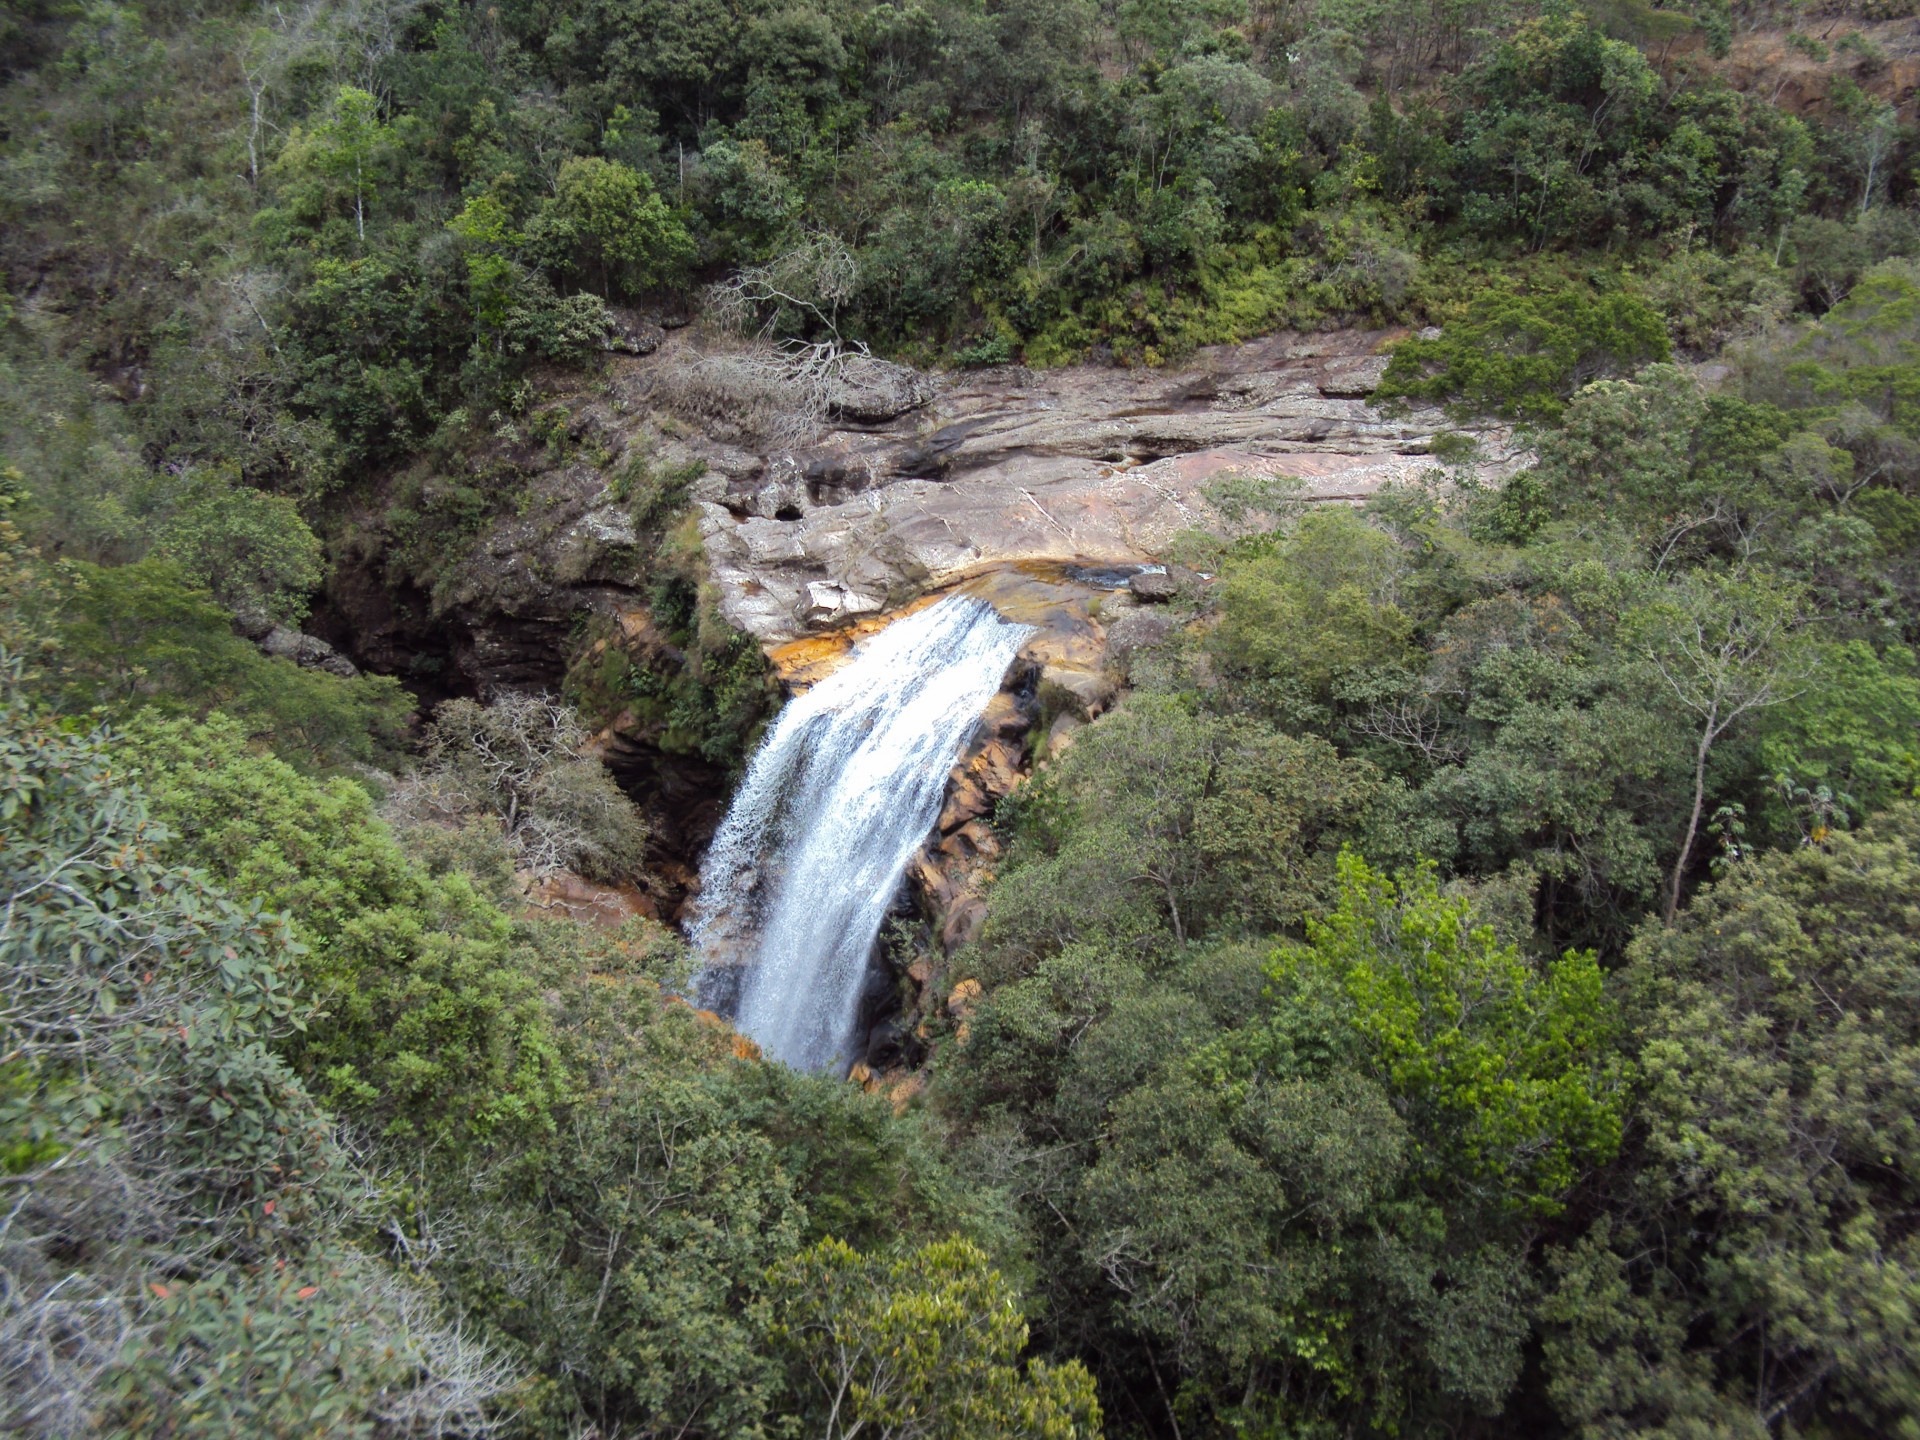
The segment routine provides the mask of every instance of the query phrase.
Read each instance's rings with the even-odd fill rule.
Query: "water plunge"
[[[1031,627],[1007,623],[985,602],[956,594],[894,623],[857,647],[851,662],[787,705],[755,757],[704,864],[691,935],[715,976],[724,967],[741,966],[735,1024],[772,1056],[806,1070],[845,1063],[874,941],[909,861],[939,816],[947,775]]]

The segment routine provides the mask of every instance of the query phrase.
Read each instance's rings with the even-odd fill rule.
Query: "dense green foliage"
[[[1001,814],[1012,842],[978,942],[958,962],[985,985],[935,1059],[936,1104],[987,1171],[1016,1194],[1037,1247],[1042,1334],[1097,1363],[1112,1423],[1181,1434],[1460,1434],[1484,1425],[1583,1435],[1900,1433],[1916,1414],[1903,1338],[1916,1289],[1906,1244],[1904,1004],[1920,959],[1907,883],[1919,766],[1910,497],[1911,266],[1873,268],[1829,315],[1734,352],[1735,383],[1714,391],[1665,362],[1572,389],[1533,415],[1538,464],[1496,490],[1386,492],[1357,514],[1301,508],[1283,489],[1244,481],[1224,498],[1251,520],[1236,541],[1194,541],[1221,578],[1189,596],[1169,638],[1128,652],[1134,696],[1042,769]]]
[[[458,870],[435,873],[405,854],[355,783],[314,780],[250,748],[233,722],[146,721],[113,744],[146,780],[145,796],[105,767],[105,737],[76,741],[35,718],[16,690],[7,712],[9,913],[5,1172],[24,1197],[26,1223],[8,1233],[7,1332],[25,1346],[8,1370],[10,1415],[47,1424],[291,1434],[327,1415],[345,1434],[372,1425],[467,1428],[506,1413],[534,1433],[563,1433],[583,1415],[606,1427],[701,1424],[701,1434],[753,1435],[796,1404],[763,1301],[773,1270],[819,1234],[811,1213],[860,1240],[999,1230],[991,1212],[953,1185],[938,1154],[858,1091],[737,1061],[725,1030],[664,996],[658,981],[684,972],[679,943],[654,926],[598,939],[566,922],[510,920]],[[1068,1437],[1091,1403],[1086,1375],[1072,1365],[999,1384],[997,1404],[1082,1416],[1043,1433]],[[128,1188],[155,1211],[159,1251],[112,1219]],[[485,1342],[447,1330],[447,1308],[485,1320]],[[952,1302],[954,1325],[998,1299],[969,1291]],[[357,1169],[337,1135],[372,1149],[379,1169]],[[118,1323],[138,1342],[116,1351]]]
[[[1808,1433],[1899,1433],[1913,1422],[1919,1378],[1913,1362],[1913,1060],[1918,1032],[1912,999],[1920,921],[1914,906],[1920,815],[1910,803],[1827,845],[1742,863],[1670,929],[1652,929],[1635,944],[1619,979],[1642,1073],[1637,1165],[1621,1179],[1610,1211],[1553,1257],[1547,1349],[1558,1399],[1583,1434],[1608,1433],[1620,1413],[1645,1416],[1650,1424],[1754,1431],[1783,1410],[1804,1416]]]
[[[0,1367],[0,1428],[42,1434],[972,1437],[1826,1437],[1920,1434],[1915,1126],[1920,958],[1920,146],[1875,22],[1912,22],[1908,0],[1828,5],[1819,22],[1763,0],[1415,5],[1406,0],[355,0],[293,8],[218,0],[29,0],[0,14]],[[1381,398],[1509,427],[1527,454],[1498,488],[1472,482],[1466,434],[1436,440],[1433,481],[1322,510],[1245,476],[1221,487],[1232,530],[1175,544],[1209,573],[1124,660],[1125,700],[1050,754],[991,820],[1005,844],[976,941],[925,962],[924,1072],[883,1098],[778,1066],[685,1002],[686,946],[656,920],[600,929],[532,908],[526,885],[564,870],[618,884],[649,863],[647,824],[583,740],[615,715],[660,759],[715,778],[740,764],[772,699],[765,658],[715,608],[675,425],[692,416],[773,446],[786,394],[688,382],[639,425],[601,356],[696,310],[744,355],[858,344],[927,365],[1159,364],[1284,327],[1399,326]],[[623,583],[609,611],[552,644],[557,700],[461,694],[427,653],[399,680],[288,659],[342,574],[441,625],[562,502],[618,512],[540,584]]]

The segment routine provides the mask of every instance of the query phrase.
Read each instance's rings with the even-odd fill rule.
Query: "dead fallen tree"
[[[858,262],[841,240],[825,234],[814,236],[763,265],[746,267],[706,289],[703,317],[706,343],[697,351],[660,368],[655,389],[664,404],[725,438],[763,449],[793,449],[812,439],[831,421],[881,424],[927,399],[926,380],[911,368],[875,357],[863,342],[845,338],[838,327],[839,311],[858,289]]]

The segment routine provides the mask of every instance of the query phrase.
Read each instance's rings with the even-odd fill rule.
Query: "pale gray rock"
[[[290,659],[304,668],[314,669],[344,678],[352,678],[359,673],[358,668],[326,641],[285,626],[274,626],[258,642],[259,647],[266,655]]]
[[[828,625],[879,612],[885,608],[885,598],[861,593],[830,582],[813,581],[806,584],[807,607],[805,614],[810,623]]]
[[[1163,569],[1141,571],[1131,576],[1128,583],[1130,594],[1142,600],[1152,602],[1164,602],[1170,600],[1178,593],[1179,583],[1174,576]]]
[[[1292,479],[1307,501],[1357,503],[1387,485],[1411,482],[1435,468],[1428,452],[1436,434],[1455,428],[1438,409],[1417,407],[1386,416],[1367,401],[1386,365],[1384,333],[1348,331],[1321,335],[1287,335],[1202,352],[1180,370],[1134,371],[1088,366],[1036,373],[1016,367],[945,377],[891,374],[875,388],[893,397],[871,409],[841,406],[842,421],[805,450],[767,455],[754,464],[742,450],[715,442],[703,448],[712,474],[697,487],[710,570],[728,620],[773,645],[846,622],[872,600],[885,609],[994,565],[1039,562],[1142,564],[1156,561],[1180,531],[1221,526],[1206,497],[1214,481],[1233,473]],[[1487,430],[1475,478],[1496,485],[1526,461],[1505,431]],[[645,391],[645,361],[625,383]],[[675,336],[659,357],[669,363],[684,337]]]
[[[638,540],[633,518],[625,509],[611,504],[591,511],[581,519],[577,528],[585,538],[598,545],[632,547]]]
[[[1121,615],[1109,626],[1107,636],[1108,655],[1116,662],[1124,664],[1135,651],[1153,648],[1166,642],[1178,627],[1177,619],[1163,608],[1132,610]]]

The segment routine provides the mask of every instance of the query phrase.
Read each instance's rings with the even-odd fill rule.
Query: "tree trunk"
[[[1711,720],[1703,734],[1696,756],[1694,793],[1687,831],[1671,877],[1671,885],[1664,918],[1670,925],[1676,917],[1684,875],[1697,834],[1704,801],[1704,774],[1713,736]]]

